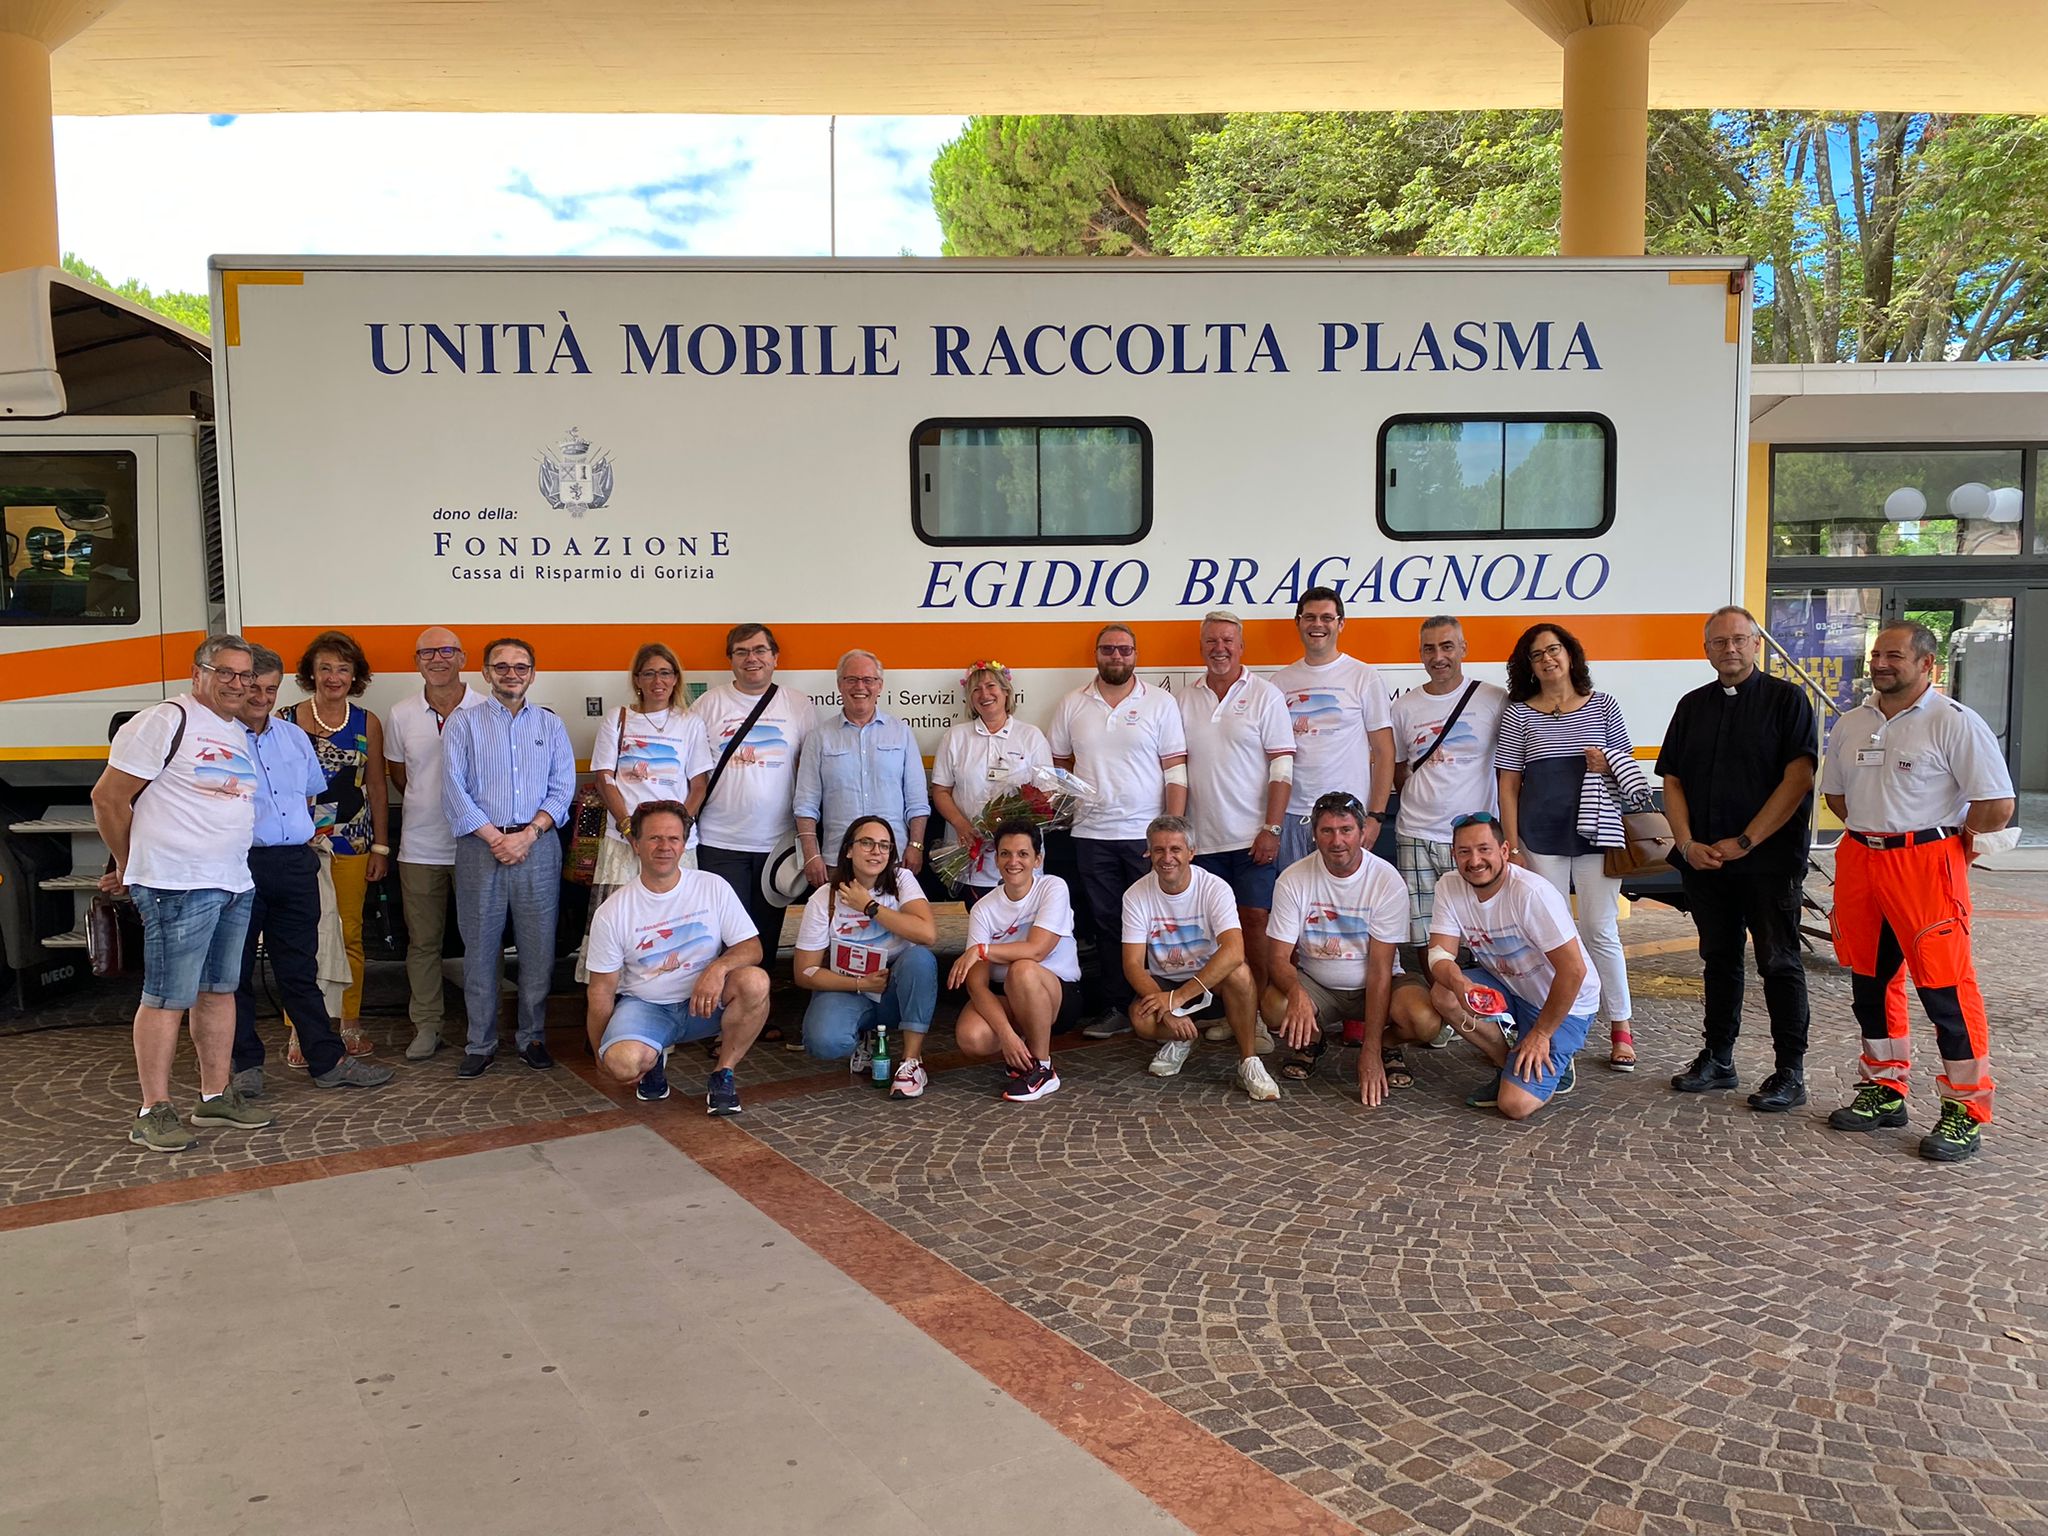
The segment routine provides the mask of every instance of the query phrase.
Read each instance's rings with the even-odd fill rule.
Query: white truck
[[[1417,621],[1440,611],[1464,616],[1478,672],[1494,677],[1521,628],[1549,616],[1578,632],[1641,742],[1655,743],[1677,694],[1697,676],[1702,616],[1739,595],[1743,569],[1749,273],[1737,260],[1368,260],[1088,263],[218,258],[213,265],[214,343],[48,268],[0,275],[0,503],[7,534],[0,612],[0,932],[25,1002],[82,964],[80,907],[101,857],[82,806],[114,722],[185,684],[191,648],[208,629],[235,628],[295,661],[308,637],[331,626],[354,633],[374,663],[373,710],[413,687],[412,642],[428,623],[455,627],[477,661],[487,638],[517,633],[538,651],[537,697],[563,715],[586,757],[596,715],[620,702],[636,645],[665,639],[686,663],[692,693],[724,676],[724,629],[757,618],[776,627],[785,679],[831,705],[836,657],[858,643],[887,663],[887,701],[930,747],[961,711],[961,669],[990,656],[1013,668],[1030,719],[1087,674],[1095,628],[1112,617],[1138,628],[1142,675],[1175,688],[1199,669],[1196,620],[1217,606],[1246,618],[1248,661],[1272,669],[1298,654],[1291,613],[1308,586],[1334,586],[1351,615],[1343,646],[1413,683]]]

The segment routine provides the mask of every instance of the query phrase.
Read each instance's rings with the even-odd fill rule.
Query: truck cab
[[[106,854],[92,826],[88,794],[105,763],[110,735],[130,714],[179,691],[193,646],[224,614],[224,583],[212,450],[213,366],[207,337],[53,267],[0,273],[0,942],[11,1001],[27,1007],[85,973],[84,914]]]

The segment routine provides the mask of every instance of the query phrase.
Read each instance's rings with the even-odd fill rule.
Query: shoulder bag
[[[85,926],[89,964],[95,977],[123,975],[139,968],[143,939],[139,913],[129,897],[112,895],[98,891],[88,905]],[[168,770],[180,749],[189,719],[183,708],[173,702],[179,717],[159,775]],[[130,801],[132,809],[155,780],[149,780],[140,787]],[[115,862],[110,852],[104,872],[114,873]]]

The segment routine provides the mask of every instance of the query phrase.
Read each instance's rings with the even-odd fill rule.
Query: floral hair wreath
[[[999,661],[991,658],[971,663],[961,677],[960,682],[963,692],[968,689],[975,674],[985,672],[994,674],[1007,692],[1014,692],[1012,676],[1009,668]]]

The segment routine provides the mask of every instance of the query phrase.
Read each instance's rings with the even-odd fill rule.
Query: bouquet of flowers
[[[959,885],[988,850],[997,828],[1006,820],[1022,818],[1045,830],[1071,827],[1078,809],[1099,805],[1101,797],[1093,785],[1067,771],[1049,766],[1037,766],[1026,775],[1016,776],[997,789],[974,819],[974,838],[966,843],[952,842],[930,854],[927,865],[950,885]]]

